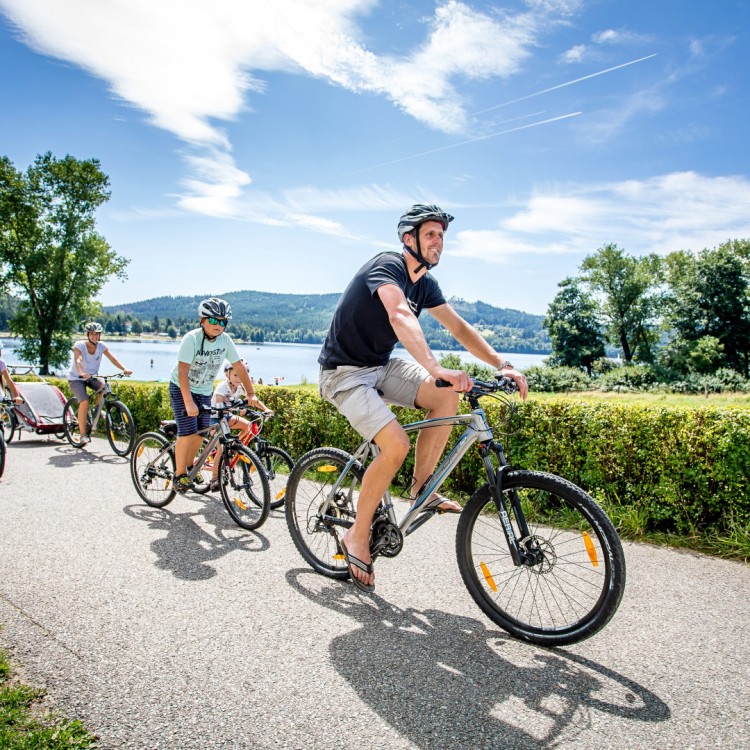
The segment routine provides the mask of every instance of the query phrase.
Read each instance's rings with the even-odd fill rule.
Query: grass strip
[[[44,690],[21,684],[13,680],[13,670],[7,651],[0,647],[0,747],[4,750],[88,750],[100,747],[96,737],[89,733],[80,721],[67,719],[58,713],[40,708],[38,704],[45,694]]]

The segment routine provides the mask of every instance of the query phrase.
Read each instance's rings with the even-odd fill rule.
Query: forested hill
[[[230,330],[233,336],[247,340],[292,343],[322,343],[340,294],[282,294],[254,291],[240,291],[218,294],[232,305],[233,318]],[[451,297],[450,302],[461,315],[479,329],[491,345],[502,351],[537,352],[549,353],[552,349],[549,338],[542,326],[543,317],[509,309],[497,308],[482,302],[469,302]],[[153,328],[153,320],[158,317],[162,331],[170,324],[182,330],[196,325],[197,307],[203,296],[183,296],[179,297],[163,297],[103,308],[111,317],[118,314],[142,321],[146,328]],[[455,341],[426,313],[419,317],[432,348],[447,349],[456,348]]]

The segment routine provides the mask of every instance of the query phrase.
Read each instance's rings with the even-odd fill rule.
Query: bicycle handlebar
[[[473,379],[473,385],[470,391],[466,392],[464,396],[473,396],[477,397],[490,394],[501,391],[509,395],[518,391],[518,386],[514,380],[506,376],[498,375],[495,383],[491,383]],[[451,382],[438,378],[435,382],[435,386],[439,388],[448,388],[452,387]]]

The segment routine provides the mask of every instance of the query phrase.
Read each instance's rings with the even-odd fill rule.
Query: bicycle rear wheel
[[[7,445],[11,442],[14,436],[17,425],[16,417],[11,407],[8,404],[4,403],[0,405],[0,430]]]
[[[153,507],[161,508],[171,502],[175,496],[173,481],[175,469],[174,448],[162,434],[155,432],[149,432],[141,435],[135,443],[130,459],[131,478],[139,495],[145,502]]]
[[[248,530],[259,528],[266,521],[270,508],[270,490],[267,478],[260,458],[252,451],[240,444],[234,445],[225,445],[220,461],[219,472],[221,493],[224,504],[232,519],[241,527]]]
[[[257,453],[261,460],[269,481],[271,502],[270,509],[278,509],[284,504],[289,477],[294,466],[294,462],[291,456],[284,450],[275,446],[265,445],[260,447]]]
[[[307,563],[321,574],[338,579],[348,579],[349,573],[340,545],[340,538],[355,519],[358,499],[364,470],[360,463],[353,464],[346,476],[340,477],[352,455],[334,448],[320,448],[308,452],[297,461],[289,478],[286,496],[286,520],[294,544]]]
[[[133,446],[135,439],[135,430],[133,418],[127,406],[119,401],[113,401],[106,405],[107,435],[108,440],[114,452],[120,456],[127,456]]]
[[[2,433],[0,431],[0,477],[2,477],[4,472],[5,465],[6,459],[6,443]]]
[[[62,418],[64,427],[65,436],[70,444],[74,447],[78,448],[82,447],[81,440],[81,436],[78,424],[78,412],[79,402],[75,397],[71,397],[66,402],[63,408]],[[88,428],[85,433],[89,435],[91,424],[91,416],[89,409],[88,418]]]
[[[560,646],[575,643],[593,635],[607,624],[619,606],[625,587],[625,561],[621,542],[613,525],[595,501],[580,488],[557,476],[535,471],[511,471],[504,476],[503,484],[508,510],[511,515],[510,493],[517,493],[531,535],[521,545],[536,556],[533,564],[514,565],[501,522],[488,484],[476,491],[461,514],[457,532],[456,547],[460,572],[470,594],[490,619],[515,637],[543,646]],[[510,520],[517,532],[516,519],[511,516]]]

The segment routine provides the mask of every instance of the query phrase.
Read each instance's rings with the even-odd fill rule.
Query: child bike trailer
[[[66,400],[64,395],[57,387],[53,386],[42,379],[42,382],[16,382],[16,387],[25,402],[13,405],[20,437],[20,430],[25,430],[41,435],[53,434],[60,439],[65,439],[63,416],[63,410]]]

